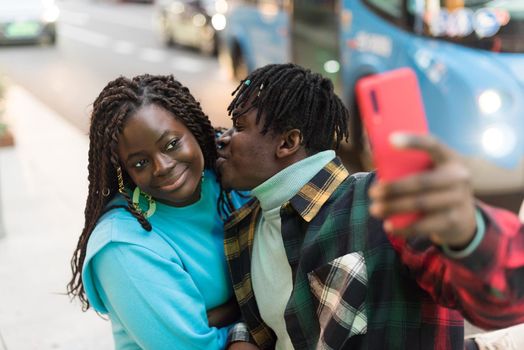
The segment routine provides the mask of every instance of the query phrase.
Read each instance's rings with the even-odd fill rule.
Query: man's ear
[[[277,150],[276,154],[277,158],[285,158],[294,155],[303,148],[302,141],[302,135],[299,129],[292,129],[285,132],[281,135],[281,139],[279,144]]]

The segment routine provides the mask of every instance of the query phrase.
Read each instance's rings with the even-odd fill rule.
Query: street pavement
[[[88,138],[18,86],[11,86],[7,93],[5,117],[15,136],[15,147],[0,148],[0,224],[4,235],[0,239],[0,350],[53,349],[82,350],[87,349],[105,350],[113,348],[110,323],[92,311],[82,312],[78,302],[71,302],[65,291],[71,275],[69,262],[83,225],[83,213],[87,189],[87,160]]]

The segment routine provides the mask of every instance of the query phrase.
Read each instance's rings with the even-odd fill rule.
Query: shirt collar
[[[296,195],[291,198],[289,202],[292,206],[306,222],[310,222],[317,214],[320,209],[342,182],[350,175],[338,157],[332,160],[327,164],[307,183],[302,187]],[[237,224],[253,212],[256,208],[260,208],[260,202],[254,198],[231,215],[225,223],[225,230],[229,229]]]
[[[342,164],[339,158],[335,158],[327,164],[305,185],[300,190],[290,201],[291,205],[307,223],[309,222],[316,216],[320,209],[338,187],[349,175],[348,171],[346,169]]]
[[[224,223],[224,227],[226,230],[232,228],[240,222],[246,217],[254,211],[259,205],[259,201],[255,198],[251,199],[251,200],[235,211],[226,219]]]
[[[327,164],[336,157],[335,152],[331,150],[327,150],[315,154],[293,164],[287,167],[276,174],[252,190],[251,194],[259,200],[262,208],[265,211],[281,207],[286,202],[296,195],[303,186],[309,181]]]

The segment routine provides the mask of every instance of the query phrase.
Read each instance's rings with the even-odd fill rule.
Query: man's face
[[[257,109],[252,110],[234,119],[233,128],[229,130],[220,137],[219,142],[223,147],[219,150],[219,157],[217,161],[217,166],[221,176],[222,186],[227,189],[244,190],[250,190],[256,187],[277,173],[280,169],[276,153],[281,138],[270,131],[264,135],[261,131],[264,122],[263,118],[256,125],[256,119]]]

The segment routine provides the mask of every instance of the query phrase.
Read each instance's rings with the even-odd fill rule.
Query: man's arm
[[[370,211],[372,215],[385,220],[384,226],[394,247],[421,287],[429,293],[443,306],[460,309],[465,317],[478,326],[486,328],[501,328],[524,321],[524,227],[515,214],[491,207],[475,201],[470,184],[470,174],[456,154],[431,137],[411,136],[397,138],[399,148],[408,147],[427,151],[434,159],[434,168],[429,171],[387,184],[383,183],[375,184],[370,190],[370,196],[373,201]],[[409,227],[398,229],[392,228],[386,218],[393,214],[413,211],[422,212],[423,217]]]

